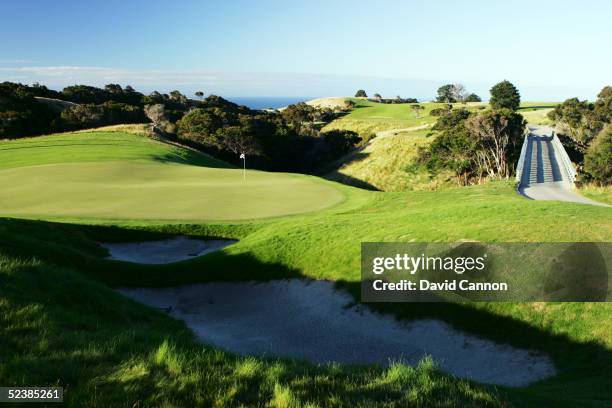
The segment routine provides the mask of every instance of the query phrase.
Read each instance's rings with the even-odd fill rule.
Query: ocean
[[[226,97],[225,99],[240,105],[244,105],[252,109],[280,108],[285,107],[291,104],[295,104],[301,102],[305,102],[317,97]]]

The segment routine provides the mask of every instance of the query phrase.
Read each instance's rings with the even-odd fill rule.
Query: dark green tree
[[[518,90],[510,81],[505,80],[493,86],[490,91],[491,96],[490,103],[493,109],[510,109],[516,111],[520,105],[520,95]]]
[[[477,94],[473,93],[471,93],[465,98],[465,102],[481,102],[482,100]]]
[[[367,95],[365,90],[361,89],[356,92],[355,97],[362,97],[367,98]]]
[[[445,103],[453,103],[457,102],[455,95],[455,86],[452,84],[447,84],[438,88],[437,93],[436,102]]]

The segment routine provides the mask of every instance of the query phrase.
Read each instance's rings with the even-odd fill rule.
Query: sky
[[[101,86],[107,83],[129,84],[144,92],[178,89],[188,94],[198,90],[223,96],[350,96],[358,89],[387,96],[433,98],[438,86],[447,83],[461,83],[486,99],[491,86],[506,78],[519,88],[524,100],[557,101],[576,96],[592,100],[603,86],[612,84],[612,0],[599,0],[427,1],[348,0],[243,1],[239,0],[191,1],[122,0],[92,1],[0,0],[0,80],[27,83],[39,82],[55,89],[77,83]]]

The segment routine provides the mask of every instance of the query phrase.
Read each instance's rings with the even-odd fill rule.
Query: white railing
[[[577,173],[565,149],[557,135],[556,135],[554,131],[552,133],[552,145],[555,151],[555,155],[560,158],[562,162],[569,180],[572,185],[575,181]]]
[[[528,126],[526,126],[524,139],[520,155],[517,165],[515,173],[516,173],[516,179],[515,177],[516,182],[520,184],[522,177],[525,158],[526,153],[529,141],[530,130]]]

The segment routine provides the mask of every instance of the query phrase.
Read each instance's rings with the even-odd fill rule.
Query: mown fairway
[[[318,210],[334,205],[343,199],[343,194],[331,184],[312,177],[290,174],[247,171],[246,182],[241,169],[203,167],[222,163],[204,156],[142,137],[117,133],[96,134],[80,133],[1,143],[0,150],[0,213],[12,216],[123,219],[196,220],[238,220],[285,215]],[[49,164],[33,166],[28,164],[45,163]]]
[[[411,108],[411,104],[384,104],[356,98],[349,98],[356,103],[356,107],[347,115],[327,125],[324,130],[343,129],[356,131],[362,135],[395,129],[403,129],[431,125],[435,123],[437,117],[430,115],[431,110],[446,106],[446,104],[429,102],[419,103],[424,109],[417,114]],[[523,102],[519,111],[530,123],[539,124],[549,124],[546,114],[557,104],[553,102]],[[472,102],[468,103],[452,103],[453,109],[464,108],[471,110],[480,110],[488,108],[488,102]]]
[[[132,406],[135,400],[144,406],[301,406],[487,406],[604,406],[612,400],[612,318],[612,303],[542,303],[378,304],[373,307],[402,319],[439,318],[467,332],[504,343],[548,353],[560,375],[520,389],[495,388],[454,378],[436,370],[430,360],[415,369],[398,364],[387,369],[376,367],[316,366],[301,362],[240,357],[197,343],[182,323],[117,295],[108,286],[170,286],[218,280],[261,280],[296,277],[334,280],[359,299],[361,241],[444,241],[525,242],[612,241],[612,210],[572,203],[531,201],[517,195],[511,183],[496,183],[448,190],[392,193],[372,192],[300,176],[252,172],[260,190],[280,185],[281,200],[291,201],[300,188],[312,192],[312,198],[298,198],[302,214],[238,222],[195,222],[194,213],[206,220],[215,211],[229,211],[236,220],[264,216],[253,200],[234,200],[223,185],[242,183],[240,170],[204,167],[223,164],[193,152],[132,135],[91,133],[83,135],[66,135],[0,143],[2,187],[9,182],[10,194],[1,191],[0,207],[9,201],[12,211],[20,211],[19,199],[33,206],[23,218],[82,218],[88,224],[114,224],[109,227],[0,219],[0,380],[1,384],[60,384],[68,388],[69,406]],[[171,234],[240,239],[237,243],[218,253],[175,264],[146,266],[106,260],[104,251],[95,241],[127,241],[164,238]],[[116,197],[131,197],[128,201],[115,205]],[[182,202],[203,199],[198,207]],[[72,204],[69,193],[76,189],[77,200]]]
[[[437,118],[429,115],[429,112],[437,107],[442,107],[444,104],[426,103],[420,103],[425,109],[416,114],[411,110],[410,104],[386,104],[378,103],[356,98],[352,98],[356,105],[349,114],[327,125],[324,129],[328,130],[337,129],[346,129],[355,131],[361,134],[372,133],[392,129],[406,128],[430,124],[433,124]]]

